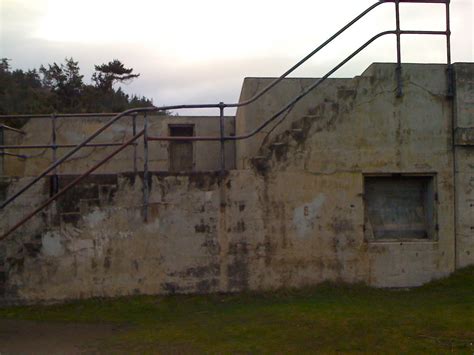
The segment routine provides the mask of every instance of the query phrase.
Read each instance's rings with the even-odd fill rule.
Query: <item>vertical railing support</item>
[[[224,113],[225,105],[222,101],[219,104],[219,109],[220,115],[219,119],[220,129],[220,171],[223,176],[225,169],[225,140],[224,138],[225,134],[225,130]]]
[[[448,0],[445,5],[446,7],[446,37],[447,59],[447,76],[448,84],[447,97],[453,97],[454,93],[454,75],[451,60],[451,41],[450,18],[450,1]]]
[[[396,31],[397,53],[397,62],[396,73],[397,89],[396,96],[400,98],[403,94],[402,89],[402,77],[401,54],[401,42],[400,15],[400,11],[399,0],[395,1],[396,24]]]
[[[137,170],[137,146],[135,145],[133,145],[133,171],[136,176]],[[132,119],[132,135],[135,136],[136,134],[136,114],[133,114]]]
[[[143,213],[144,221],[148,223],[148,207],[149,191],[149,187],[148,180],[149,182],[148,159],[148,118],[146,112],[144,115],[144,135],[143,133],[144,141],[144,159],[143,182]]]
[[[55,164],[57,160],[57,136],[56,119],[57,119],[55,114],[51,114],[51,122],[52,136],[51,140],[52,156],[52,164]],[[57,172],[57,167],[55,167],[52,173],[51,182],[51,191],[52,195],[56,194],[59,190],[59,180]]]
[[[447,64],[451,66],[451,43],[450,36],[451,38],[450,21],[450,1],[448,0],[445,5],[446,7],[446,35],[447,55]]]
[[[5,170],[4,166],[5,162],[4,157],[5,156],[4,152],[5,152],[3,148],[1,149],[0,150],[0,174],[3,175],[5,174]],[[4,145],[5,144],[4,139],[4,129],[1,125],[0,128],[0,145]]]

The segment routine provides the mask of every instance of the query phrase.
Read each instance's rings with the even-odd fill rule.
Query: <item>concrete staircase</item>
[[[115,193],[117,190],[117,174],[102,174],[100,175],[91,175],[66,193],[63,197],[59,199],[56,205],[56,218],[53,225],[60,226],[69,223],[76,225],[80,222],[81,216],[90,212],[95,207],[103,207],[111,204]],[[58,177],[58,189],[59,191],[77,177],[73,175],[62,175]]]

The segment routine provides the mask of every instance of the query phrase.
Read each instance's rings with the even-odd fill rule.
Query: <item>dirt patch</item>
[[[107,324],[92,324],[76,323],[54,322],[41,322],[21,320],[4,320],[0,319],[0,352],[2,355],[7,354],[76,354],[97,353],[97,347],[102,341],[124,330],[124,327]]]

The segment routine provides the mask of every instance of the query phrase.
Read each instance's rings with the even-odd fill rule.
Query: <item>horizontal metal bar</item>
[[[158,107],[153,106],[145,108],[157,112],[171,110],[186,109],[195,109],[214,108],[218,108],[222,105],[218,104],[191,104],[189,105],[174,105]],[[75,114],[73,113],[71,114],[53,114],[57,118],[83,118],[106,117],[113,117],[123,113],[79,113]],[[52,114],[25,114],[23,115],[0,115],[0,119],[27,119],[46,118],[50,118]],[[144,108],[128,109],[127,114],[121,116],[133,116],[133,114],[141,113]]]
[[[7,152],[0,152],[0,156],[2,155],[6,156],[10,156],[17,157],[21,159],[27,159],[28,157],[24,155],[11,153]]]
[[[11,131],[21,134],[25,135],[27,133],[22,130],[14,128],[4,124],[1,124],[0,127],[0,129],[8,130]]]
[[[187,136],[183,137],[173,136],[158,136],[156,137],[148,136],[147,140],[152,141],[220,141],[221,139],[220,137],[204,136],[195,136],[191,137]],[[223,138],[224,138],[225,141],[225,135]]]
[[[446,35],[449,33],[446,31],[433,31],[415,30],[402,30],[401,29],[400,34],[404,34],[413,35],[413,34],[420,35]]]
[[[55,145],[0,145],[0,149],[31,149],[52,148],[50,149],[59,148],[73,148],[77,146],[77,144],[59,144]],[[83,146],[84,147],[102,147],[115,146],[119,146],[123,143],[90,143]],[[133,143],[129,145],[137,145],[137,143]]]
[[[93,172],[107,162],[117,154],[135,141],[144,134],[144,130],[141,130],[140,132],[121,145],[121,146],[108,155],[99,162],[90,168],[84,173],[72,181],[67,185],[60,191],[48,199],[33,211],[23,218],[1,236],[0,235],[0,240],[4,239],[10,234],[16,230],[31,218],[69,190],[83,180]]]
[[[115,116],[120,113],[73,113],[69,114],[53,114],[56,118],[60,117],[61,118],[70,118],[79,117],[83,118],[104,117],[111,117]],[[0,115],[0,119],[12,119],[12,118],[16,119],[47,118],[51,118],[52,114],[21,114],[19,115]]]
[[[393,3],[397,2],[402,3],[415,3],[434,4],[447,4],[451,1],[449,0],[378,0],[382,3]]]

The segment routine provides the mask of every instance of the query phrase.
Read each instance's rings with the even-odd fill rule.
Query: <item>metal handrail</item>
[[[74,118],[79,117],[83,118],[104,117],[111,117],[115,116],[121,112],[116,113],[55,113],[54,115],[58,118]],[[17,115],[0,115],[0,119],[27,119],[46,118],[50,118],[52,114],[19,114]]]
[[[0,235],[0,240],[5,238],[42,210],[83,180],[93,172],[103,165],[128,146],[130,145],[143,135],[145,130],[143,129],[137,134],[125,142],[95,165],[89,169],[81,175],[76,178],[67,185],[60,191],[55,194],[48,199],[33,211],[23,218],[1,236]]]
[[[347,57],[323,76],[303,91],[277,112],[271,116],[260,125],[252,131],[243,135],[233,136],[214,137],[208,136],[181,137],[175,136],[159,136],[157,137],[149,136],[147,140],[156,141],[221,141],[219,140],[232,141],[246,139],[253,136],[267,126],[282,114],[285,112],[309,93],[321,84],[330,76],[344,65],[378,38],[390,34],[397,34],[397,31],[392,30],[390,31],[384,31],[374,36]],[[399,31],[403,34],[415,34],[438,35],[445,33],[441,31]]]
[[[36,145],[0,145],[0,149],[33,149],[54,148],[73,148],[77,146],[77,144],[40,144]],[[83,146],[85,147],[102,147],[119,146],[123,143],[108,142],[110,143],[90,143]],[[137,145],[137,143],[135,143],[131,145]]]
[[[4,208],[41,179],[49,173],[57,168],[61,164],[82,148],[85,146],[110,126],[117,121],[122,117],[128,115],[132,113],[145,112],[150,112],[158,110],[156,107],[149,107],[147,108],[142,108],[130,109],[123,112],[117,115],[110,120],[86,139],[43,171],[43,172],[9,198],[3,202],[0,206],[0,210]]]
[[[10,131],[24,135],[27,133],[22,130],[3,124],[0,124],[0,129],[2,129]]]
[[[219,110],[229,107],[238,107],[238,104],[225,104],[221,102],[217,104],[177,105],[161,107],[159,108],[154,107],[145,109],[130,109],[116,115],[102,127],[81,143],[74,149],[50,166],[38,176],[12,196],[0,204],[0,210],[4,208],[41,179],[56,168],[64,161],[70,157],[96,137],[103,131],[122,117],[130,114],[142,112],[163,111],[194,108],[194,109],[209,108],[219,108]],[[260,96],[252,98],[243,104],[247,105],[254,101],[277,84],[293,71],[300,66],[330,42],[371,11],[383,2],[379,1],[357,16],[333,36],[332,36],[324,43],[309,54],[278,79],[262,90],[262,94]],[[21,118],[46,117],[52,117],[49,115],[22,115]],[[72,114],[54,114],[54,117],[71,117]],[[82,114],[82,117],[90,117],[91,114]],[[12,118],[8,116],[1,116],[4,118]],[[101,116],[106,116],[102,114]]]
[[[99,129],[68,153],[50,166],[20,190],[1,204],[0,209],[2,209],[14,200],[42,178],[52,171],[83,147],[122,117],[132,114],[194,108],[218,108],[220,112],[221,124],[221,133],[220,137],[149,137],[145,131],[140,132],[145,135],[145,142],[156,140],[204,140],[221,141],[222,146],[225,141],[232,141],[249,138],[256,134],[299,101],[317,87],[331,75],[374,41],[383,36],[389,34],[395,34],[397,37],[397,70],[398,90],[401,94],[400,77],[401,62],[400,45],[400,35],[408,34],[447,35],[447,57],[448,67],[451,63],[450,49],[449,8],[449,0],[378,0],[380,1],[370,7],[359,15],[324,43],[313,51],[281,76],[272,82],[255,95],[249,99],[240,103],[232,104],[226,104],[222,102],[215,104],[177,105],[129,109],[115,116]],[[288,75],[343,32],[379,5],[388,2],[395,3],[396,7],[396,30],[386,31],[381,32],[371,38],[350,55],[343,60],[325,75],[302,92],[276,113],[266,120],[259,126],[250,132],[239,136],[227,136],[223,135],[222,124],[223,112],[226,107],[239,107],[247,105],[255,101],[265,93],[280,82]],[[446,5],[446,31],[404,31],[400,30],[399,19],[399,3],[442,3]],[[133,141],[126,145],[119,148],[121,150],[136,140],[135,135]],[[18,227],[26,221],[22,220]],[[62,115],[54,115],[54,117],[59,117]],[[3,235],[0,239],[4,238],[7,235]]]
[[[394,4],[405,3],[444,4],[449,5],[450,0],[379,0],[362,12],[319,46],[307,55],[283,74],[262,89],[252,97],[242,102],[232,103],[200,104],[163,106],[159,107],[159,111],[187,109],[218,108],[222,107],[227,108],[233,108],[245,106],[255,101],[284,79],[317,53],[338,37],[353,25],[373,10],[379,6],[386,3],[396,3]],[[115,115],[113,114],[102,113],[92,114],[85,113],[81,114],[55,114],[56,117],[88,117],[101,116],[105,117]],[[18,115],[12,116],[4,115],[0,115],[0,118],[45,118],[50,115]],[[450,64],[450,45],[448,44],[447,53],[448,51],[448,64]],[[449,34],[450,36],[449,25],[447,31],[443,31],[442,34],[447,35],[449,42]],[[409,34],[404,31],[397,30],[397,34]],[[418,31],[417,34],[430,34],[425,32],[431,31]],[[447,16],[447,24],[449,24],[449,16]]]

